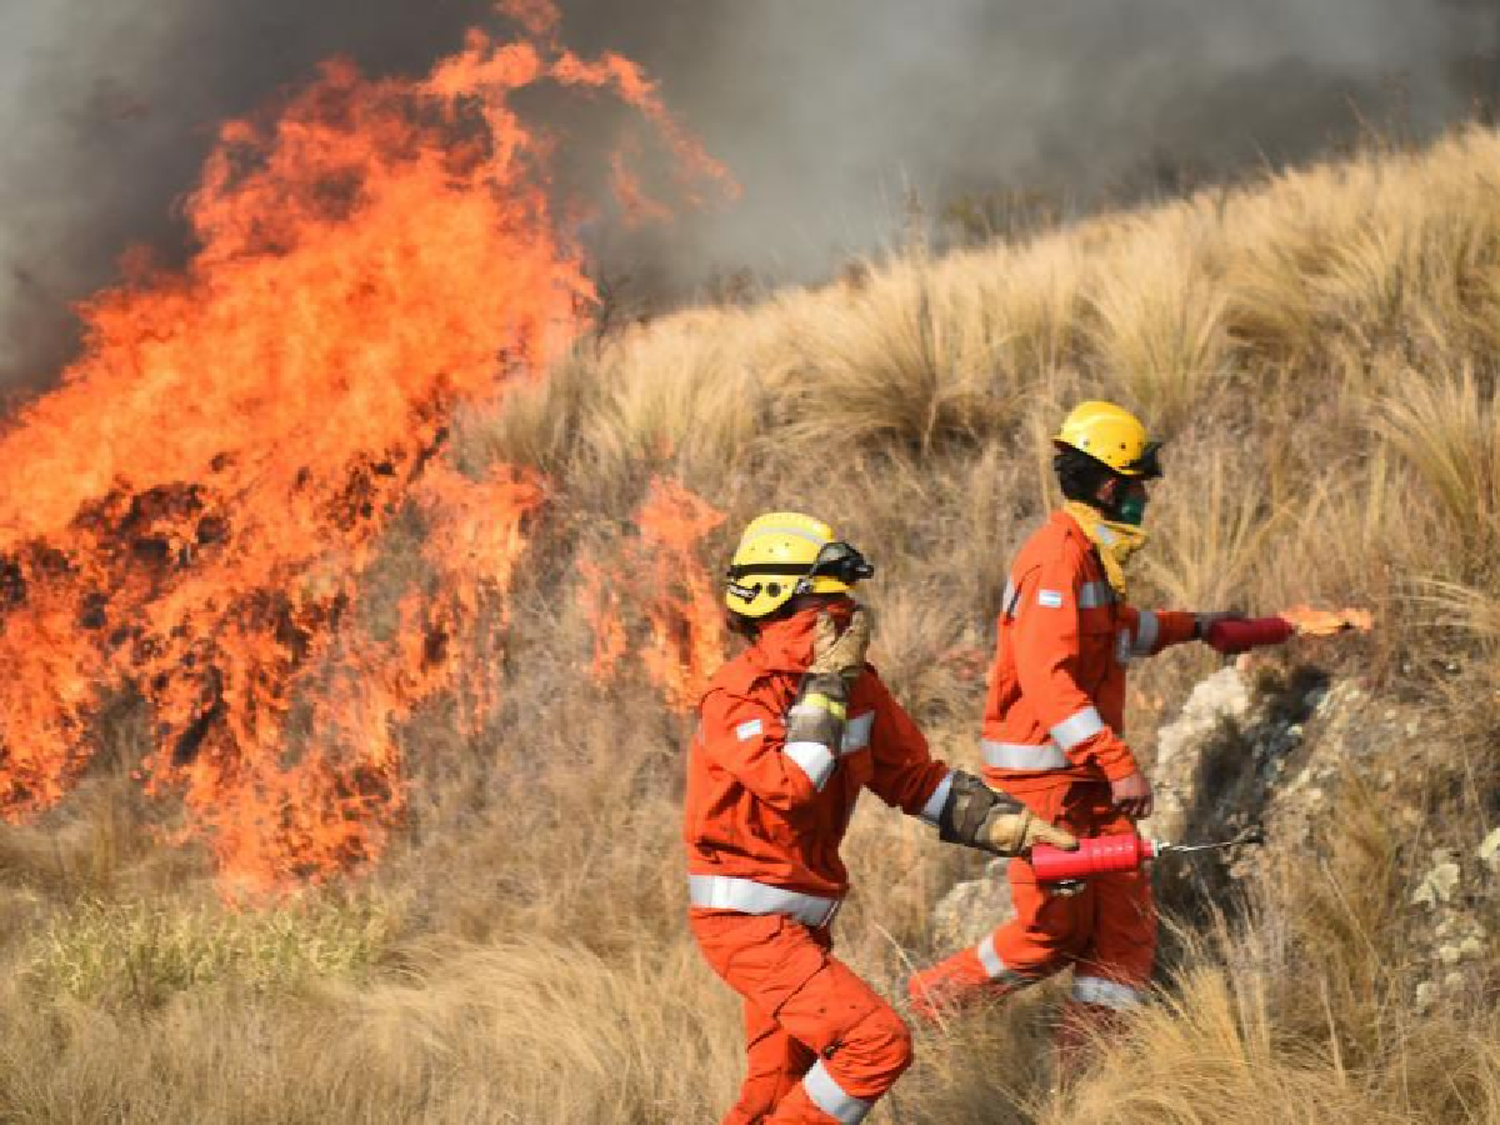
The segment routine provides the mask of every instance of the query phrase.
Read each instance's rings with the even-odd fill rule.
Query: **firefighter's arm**
[[[1019,687],[1055,742],[1075,764],[1093,764],[1112,782],[1139,771],[1128,745],[1104,723],[1090,695],[1080,686],[1078,674],[1081,639],[1078,599],[1079,575],[1061,556],[1022,575],[1015,603],[1014,639]]]
[[[868,678],[874,689],[874,725],[871,738],[873,772],[868,786],[887,803],[936,827],[942,841],[960,844],[1000,856],[1023,855],[1039,841],[1070,849],[1078,847],[1074,836],[1039,819],[1013,798],[987,787],[981,779],[932,758],[924,736],[872,671]]]
[[[871,722],[869,731],[872,771],[867,787],[889,805],[937,826],[951,787],[949,766],[932,757],[927,741],[913,720],[893,697],[873,669],[869,669],[861,680],[858,703],[862,707],[868,705]]]
[[[701,713],[701,744],[707,760],[730,774],[752,794],[780,812],[790,811],[813,801],[832,773],[837,759],[827,747],[807,743],[787,743],[784,719],[764,703],[721,690],[711,692],[703,701]]]
[[[1189,612],[1140,610],[1129,606],[1122,606],[1120,612],[1128,633],[1129,655],[1133,657],[1154,656],[1169,647],[1199,639],[1198,615]]]

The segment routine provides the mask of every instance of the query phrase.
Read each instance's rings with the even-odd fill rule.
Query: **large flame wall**
[[[475,716],[494,710],[493,685],[468,673],[503,640],[506,589],[545,483],[516,469],[471,481],[441,460],[453,412],[496,400],[509,380],[535,376],[572,341],[594,295],[577,252],[556,218],[547,183],[556,141],[528,130],[511,106],[515,91],[546,82],[609,92],[643,113],[689,177],[724,178],[666,113],[646,78],[624,58],[580,59],[562,48],[547,0],[512,4],[533,38],[508,45],[478,34],[424,79],[370,81],[335,63],[273,116],[225,125],[199,187],[184,205],[198,251],[181,273],[134,262],[128,281],[82,308],[88,341],[57,390],[20,413],[0,439],[0,813],[15,819],[55,806],[88,763],[97,713],[122,690],[138,694],[151,708],[155,747],[142,766],[152,793],[182,796],[186,836],[210,846],[230,889],[254,893],[341,870],[377,855],[404,805],[403,769],[392,726],[436,692],[456,691]],[[400,597],[397,628],[383,636],[361,624],[368,575],[393,520],[405,511],[424,522],[430,578]],[[617,153],[614,179],[629,187],[628,207],[650,210]]]

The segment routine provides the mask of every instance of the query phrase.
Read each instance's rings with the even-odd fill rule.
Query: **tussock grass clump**
[[[235,912],[209,903],[194,909],[175,904],[85,902],[53,917],[22,955],[22,979],[38,996],[144,1007],[158,1006],[173,994],[205,986],[229,983],[256,991],[284,989],[312,979],[358,977],[367,972],[385,949],[393,926],[383,906],[373,903],[345,904],[317,901],[300,905]]]
[[[1232,375],[1227,314],[1230,296],[1215,274],[1213,233],[1196,215],[1166,233],[1151,225],[1113,250],[1117,268],[1100,271],[1092,299],[1093,343],[1098,362],[1122,395],[1148,413],[1160,430],[1175,431],[1220,390],[1218,384]]]
[[[1402,459],[1438,513],[1446,535],[1442,554],[1458,577],[1497,571],[1496,549],[1500,544],[1500,424],[1493,378],[1483,388],[1473,368],[1466,365],[1458,371],[1425,378],[1414,370],[1381,402],[1377,422],[1378,431]]]

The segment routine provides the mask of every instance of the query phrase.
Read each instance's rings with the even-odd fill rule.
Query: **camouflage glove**
[[[962,844],[1000,856],[1017,856],[1029,851],[1036,843],[1046,843],[1067,850],[1075,850],[1079,843],[1072,835],[1037,817],[1013,798],[991,789],[979,778],[961,771],[953,771],[949,797],[939,819],[939,832],[941,840]]]
[[[814,743],[828,747],[836,757],[842,744],[847,708],[848,691],[864,667],[864,658],[870,635],[870,622],[866,611],[857,607],[842,635],[833,619],[826,614],[819,615],[814,634],[813,659],[800,684],[798,695],[787,716],[785,739],[787,743]]]
[[[1068,851],[1077,850],[1080,842],[1066,830],[1053,826],[1023,807],[1019,811],[1012,813],[995,813],[987,821],[988,840],[999,855],[1018,855],[1028,853],[1036,843],[1043,843]]]
[[[841,634],[834,619],[826,613],[820,615],[815,626],[812,662],[808,669],[808,676],[836,674],[852,685],[864,668],[866,651],[870,640],[871,624],[868,610],[856,606],[846,627]]]

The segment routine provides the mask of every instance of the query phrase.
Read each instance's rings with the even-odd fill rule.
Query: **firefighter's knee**
[[[850,1092],[862,1097],[878,1096],[886,1091],[912,1063],[913,1047],[910,1030],[897,1013],[886,1005],[873,1010],[847,1031],[834,1053],[831,1062],[849,1081]]]
[[[884,1060],[883,1067],[888,1083],[894,1083],[912,1064],[914,1052],[912,1036],[909,1027],[893,1010],[887,1008],[880,1015],[874,1038],[880,1057]]]
[[[1044,892],[1030,916],[1023,921],[1025,944],[1033,949],[1038,971],[1055,971],[1063,966],[1086,944],[1094,912],[1091,891],[1087,889],[1075,895]]]

